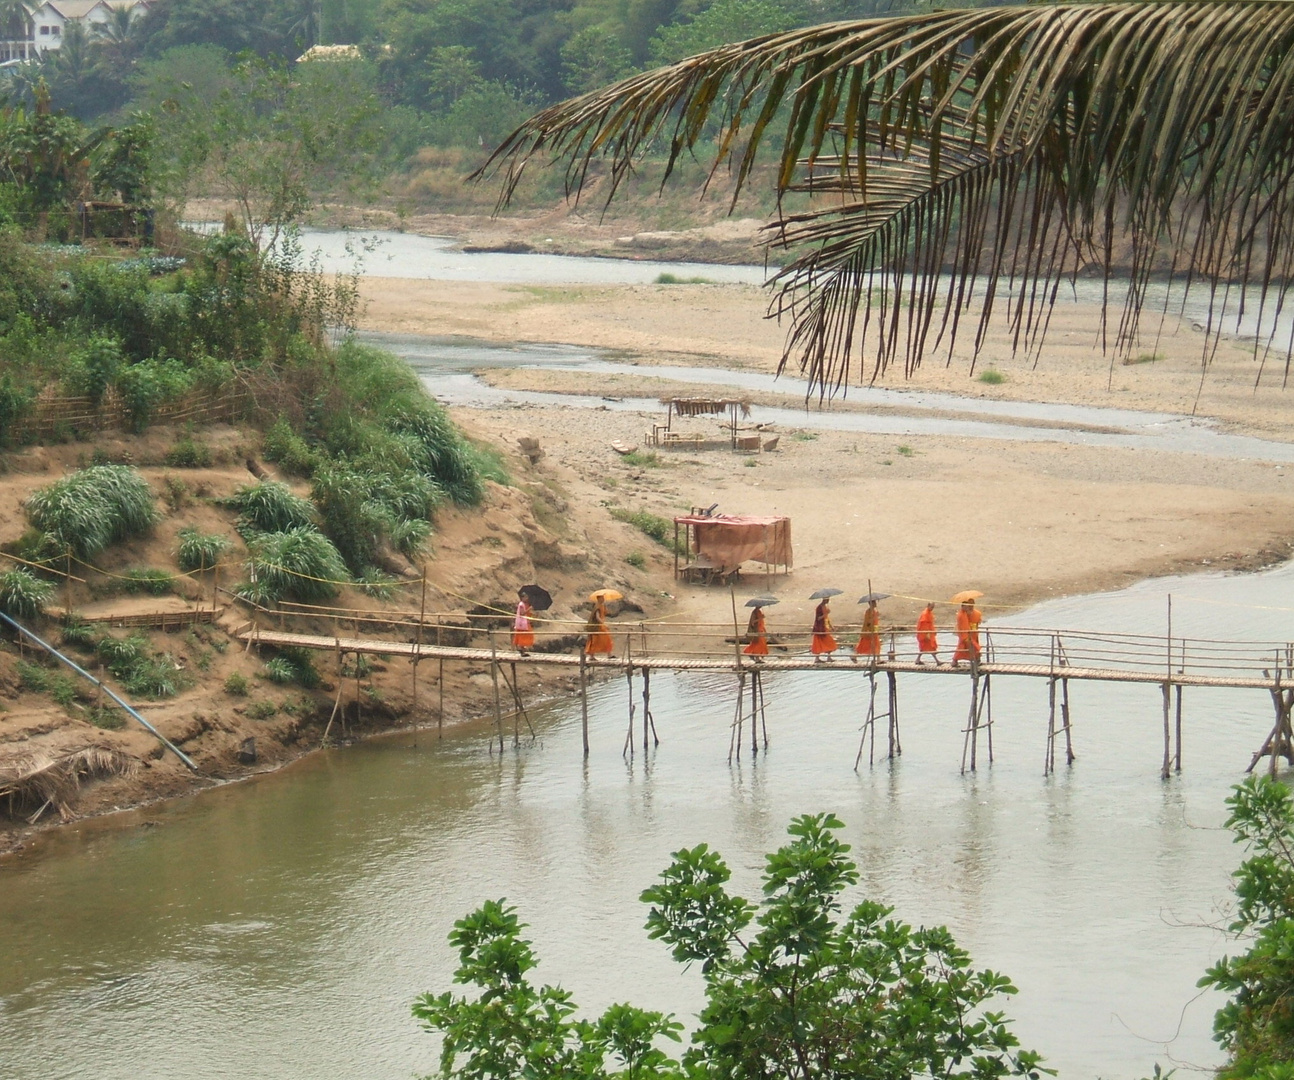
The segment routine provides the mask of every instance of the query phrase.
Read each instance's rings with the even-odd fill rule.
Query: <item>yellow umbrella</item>
[[[953,595],[950,599],[949,603],[959,604],[975,600],[982,597],[985,593],[975,590],[964,590]]]
[[[589,600],[595,602],[601,600],[605,602],[609,602],[618,601],[623,599],[623,594],[613,589],[599,589],[589,595]]]

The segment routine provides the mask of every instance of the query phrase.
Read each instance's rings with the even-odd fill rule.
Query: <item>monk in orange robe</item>
[[[769,654],[766,631],[766,620],[763,608],[757,606],[751,612],[746,633],[749,642],[743,650],[743,654],[755,656],[765,656]]]
[[[979,629],[982,619],[982,614],[975,606],[973,601],[965,601],[959,609],[956,620],[958,643],[953,658],[953,665],[958,664],[961,660],[978,661],[980,657]]]
[[[861,634],[855,647],[855,653],[860,656],[879,657],[881,652],[881,636],[879,632],[879,612],[876,600],[870,600],[864,614]]]
[[[926,653],[931,653],[937,666],[940,662],[938,656],[938,643],[934,607],[934,603],[930,602],[919,616],[916,625],[916,633],[918,649],[916,664],[923,664],[922,656]]]
[[[516,608],[511,637],[513,647],[523,653],[534,646],[535,637],[530,619],[533,609],[525,595],[518,592],[519,601]]]
[[[813,626],[811,652],[820,659],[831,659],[831,655],[839,647],[833,635],[833,629],[830,619],[829,598],[823,598],[816,608]]]
[[[604,655],[612,655],[614,646],[613,640],[606,623],[606,608],[604,600],[600,598],[594,602],[594,607],[585,628],[586,635],[585,652],[589,656]]]

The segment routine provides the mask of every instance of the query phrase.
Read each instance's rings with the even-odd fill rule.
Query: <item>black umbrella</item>
[[[774,597],[756,597],[748,600],[745,604],[746,607],[753,608],[775,605],[781,601]]]
[[[552,605],[552,598],[549,592],[536,584],[529,584],[521,587],[518,591],[526,600],[535,611],[547,611]]]
[[[809,598],[814,600],[823,599],[827,599],[841,594],[844,590],[833,588],[824,588],[814,592]]]
[[[858,603],[860,604],[880,601],[889,598],[891,594],[875,592],[871,592],[859,598]]]

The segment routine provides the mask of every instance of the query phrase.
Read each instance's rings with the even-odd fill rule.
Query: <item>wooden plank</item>
[[[497,651],[481,648],[420,645],[411,642],[311,635],[265,630],[256,631],[240,630],[234,635],[245,641],[252,633],[259,644],[325,650],[340,648],[346,652],[473,661],[488,664],[494,660],[548,666],[579,667],[579,654]],[[875,672],[970,676],[970,667],[932,666],[900,661],[881,661],[872,665],[843,662],[823,663],[810,656],[766,657],[761,664],[731,658],[655,655],[634,658],[635,667],[657,670]],[[1061,677],[1066,679],[1152,685],[1163,685],[1166,679],[1163,671],[1114,668],[1072,667],[1053,668],[1048,665],[987,663],[979,665],[979,673],[1041,678]],[[1171,685],[1272,690],[1275,682],[1268,678],[1173,674]],[[596,661],[589,667],[621,668],[619,661]]]

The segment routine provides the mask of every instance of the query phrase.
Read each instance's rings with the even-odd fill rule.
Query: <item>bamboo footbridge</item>
[[[492,678],[498,743],[503,749],[505,716],[512,719],[514,744],[519,744],[521,720],[530,725],[517,676],[518,666],[552,667],[578,673],[585,756],[589,753],[588,684],[593,674],[625,676],[629,686],[629,724],[623,752],[633,754],[640,717],[642,747],[658,742],[650,698],[651,674],[662,671],[732,672],[737,686],[729,755],[742,752],[747,721],[751,753],[768,746],[765,677],[788,671],[867,679],[868,684],[855,768],[876,761],[876,729],[884,724],[887,758],[901,755],[897,677],[903,673],[964,678],[970,688],[961,769],[976,770],[983,742],[990,764],[993,759],[993,682],[1005,678],[1037,678],[1048,683],[1043,775],[1052,773],[1061,744],[1067,765],[1075,760],[1069,683],[1076,681],[1160,686],[1162,697],[1163,754],[1159,772],[1165,779],[1182,768],[1183,691],[1188,687],[1262,691],[1271,696],[1274,723],[1248,765],[1251,772],[1264,756],[1274,776],[1281,757],[1294,766],[1294,643],[1187,638],[1172,635],[1170,600],[1168,633],[1153,635],[998,626],[981,630],[982,652],[976,660],[959,664],[919,662],[912,628],[883,630],[880,655],[856,656],[846,642],[831,661],[807,655],[808,635],[769,636],[769,656],[755,658],[741,652],[746,640],[735,623],[611,622],[616,654],[599,660],[585,655],[581,646],[584,624],[547,620],[533,650],[512,649],[506,627],[510,614],[489,608],[442,614],[362,611],[289,604],[274,612],[258,608],[257,616],[278,617],[279,629],[263,627],[257,617],[233,631],[246,647],[295,648],[334,653],[340,677],[345,656],[355,655],[355,702],[360,702],[360,655],[408,659],[417,711],[419,664],[436,661],[440,696],[438,727],[443,725],[445,663],[488,666]],[[285,615],[331,622],[332,634],[294,632],[282,626]],[[341,708],[345,679],[339,678],[333,719]],[[641,711],[636,703],[635,677],[641,678]],[[950,646],[955,636],[944,630],[941,645]]]

